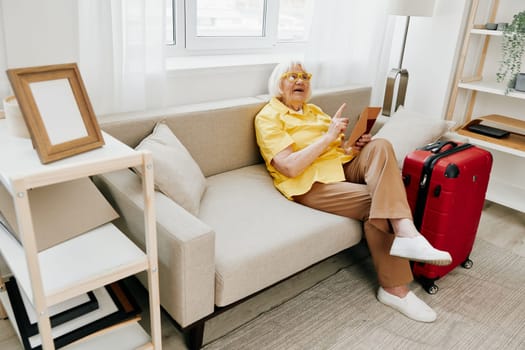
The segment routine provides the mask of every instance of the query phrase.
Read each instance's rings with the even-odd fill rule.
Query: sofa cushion
[[[362,237],[361,223],[355,220],[319,211],[288,200],[276,190],[264,165],[260,164],[246,167],[216,175],[207,178],[207,189],[202,199],[199,216],[202,221],[214,228],[216,235],[216,276],[215,301],[217,306],[225,306],[275,283],[317,262],[358,243]]]
[[[437,140],[453,126],[453,122],[448,122],[442,119],[434,118],[414,112],[408,111],[401,106],[389,120],[375,133],[374,138],[383,138],[388,140],[392,143],[398,162],[399,168],[402,168],[403,162],[407,154],[417,148]]]
[[[154,168],[154,179],[156,188],[191,213],[197,215],[199,208],[202,195],[205,190],[205,179],[199,167],[187,150],[177,138],[166,124],[159,122],[156,125],[152,133],[143,140],[136,148],[138,150],[147,150],[152,153]],[[140,173],[141,169],[136,169]]]

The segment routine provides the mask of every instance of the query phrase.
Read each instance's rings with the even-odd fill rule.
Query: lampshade
[[[409,16],[413,16],[432,17],[435,3],[435,0],[388,0],[387,13],[392,15]]]

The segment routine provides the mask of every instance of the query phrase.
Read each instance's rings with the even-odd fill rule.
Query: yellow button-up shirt
[[[345,180],[342,164],[350,161],[354,155],[346,155],[341,146],[341,139],[336,140],[307,168],[298,176],[290,178],[277,171],[271,164],[273,157],[291,144],[294,152],[302,149],[313,143],[327,132],[331,118],[315,105],[311,104],[303,104],[302,113],[294,111],[286,106],[276,98],[272,98],[270,102],[258,113],[255,119],[255,126],[257,141],[268,170],[273,178],[275,187],[289,199],[293,199],[292,196],[303,194],[309,191],[314,182],[328,183],[339,182]]]

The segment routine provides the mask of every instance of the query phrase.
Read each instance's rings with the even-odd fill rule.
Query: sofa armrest
[[[162,193],[155,191],[155,205],[157,224],[160,294],[161,304],[172,317],[178,322],[180,326],[185,327],[206,316],[214,311],[215,261],[215,233],[210,227],[188,212]],[[113,205],[120,215],[115,224],[133,241],[141,248],[145,250],[144,231],[144,202],[142,192],[142,183],[140,177],[130,170],[127,169],[99,175],[93,178],[98,187]],[[143,284],[147,286],[145,274],[139,274],[139,278]]]

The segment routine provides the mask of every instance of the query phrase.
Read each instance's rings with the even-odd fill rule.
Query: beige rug
[[[342,270],[291,300],[271,310],[223,337],[207,345],[204,350],[230,349],[404,349],[525,349],[525,258],[511,253],[478,238],[471,255],[474,265],[472,269],[468,270],[458,267],[437,283],[441,290],[435,295],[429,295],[417,284],[413,284],[412,289],[438,312],[438,320],[432,324],[414,322],[376,301],[375,296],[377,285],[369,257],[361,263]]]

